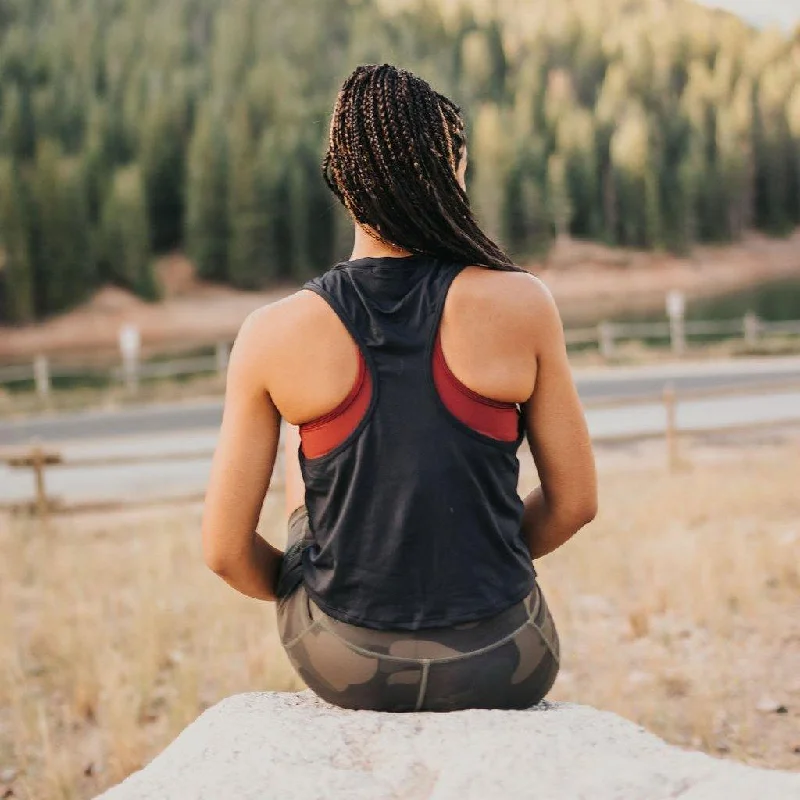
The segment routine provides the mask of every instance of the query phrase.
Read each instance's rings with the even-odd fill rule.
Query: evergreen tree
[[[7,241],[4,274],[7,314],[20,319],[68,308],[98,281],[114,280],[153,294],[138,225],[123,225],[118,208],[146,209],[147,253],[183,248],[202,277],[249,287],[292,275],[298,281],[349,254],[353,224],[320,180],[319,163],[327,141],[330,106],[341,81],[357,63],[392,61],[419,73],[464,108],[469,143],[471,200],[488,232],[508,245],[516,257],[538,250],[554,233],[599,239],[615,244],[686,251],[696,243],[739,238],[752,227],[776,234],[800,224],[800,65],[796,39],[777,30],[757,31],[731,16],[720,16],[695,4],[624,0],[555,0],[482,2],[311,0],[165,0],[161,3],[87,0],[0,1],[0,159],[13,165],[13,180],[2,188]],[[129,264],[109,255],[108,239],[127,241],[124,249],[138,253]],[[29,200],[11,210],[11,195]],[[93,252],[103,256],[98,275]]]
[[[35,312],[33,267],[30,251],[30,234],[26,209],[27,203],[17,165],[8,157],[0,160],[0,264],[0,279],[3,301],[2,315],[5,320],[17,323],[29,322],[34,318]]]
[[[241,288],[255,288],[261,285],[266,271],[265,263],[269,234],[267,213],[260,203],[259,180],[253,136],[247,109],[240,105],[231,124],[228,149],[229,157],[228,207],[230,235],[228,257],[228,279],[232,285]]]
[[[2,150],[18,159],[32,158],[36,149],[36,137],[35,120],[29,90],[25,87],[12,82],[3,88],[3,102],[1,134]]]
[[[296,153],[289,161],[287,176],[287,209],[289,217],[288,234],[288,250],[291,276],[298,281],[304,281],[316,272],[311,256],[310,241],[312,234],[309,216],[309,201],[310,197],[307,166],[302,159],[302,153]]]
[[[174,97],[161,96],[150,109],[143,127],[140,151],[146,191],[151,243],[154,251],[162,251],[177,247],[182,240],[184,212],[184,197],[186,178],[186,141],[184,123],[179,100]]]
[[[503,121],[499,107],[493,102],[480,103],[477,112],[477,117],[470,147],[471,175],[470,196],[478,217],[488,234],[496,238],[503,237],[504,231],[503,211],[510,165],[507,141],[503,135]]]
[[[129,288],[145,299],[158,299],[160,292],[153,266],[148,227],[148,218],[143,177],[137,165],[118,170],[114,175],[109,195],[106,201],[102,216],[102,240],[103,256],[107,270],[119,284]]]
[[[228,238],[229,234],[227,201],[228,193],[227,158],[224,136],[219,123],[206,107],[202,112],[193,136],[189,152],[187,180],[187,204],[185,238],[187,250],[195,264],[198,274],[203,278],[222,281],[228,277]]]
[[[573,208],[568,188],[566,164],[565,158],[558,153],[554,153],[548,158],[547,173],[547,203],[548,215],[554,229],[555,235],[557,241],[568,237],[573,214]]]

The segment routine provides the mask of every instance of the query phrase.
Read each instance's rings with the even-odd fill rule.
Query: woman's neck
[[[376,238],[372,235],[361,225],[355,225],[354,246],[349,260],[355,260],[365,258],[400,257],[412,255],[411,251]]]

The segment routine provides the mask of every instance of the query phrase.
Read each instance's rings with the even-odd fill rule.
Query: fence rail
[[[36,356],[32,362],[0,366],[0,386],[32,382],[40,398],[45,399],[51,394],[54,380],[75,379],[94,380],[113,385],[122,385],[135,392],[143,381],[213,374],[222,377],[226,371],[231,345],[227,340],[195,346],[195,350],[209,350],[213,354],[180,357],[172,350],[172,359],[144,360],[129,355],[121,360],[65,361],[50,359],[44,354]],[[693,320],[673,319],[669,321],[620,323],[604,321],[595,326],[569,329],[565,331],[566,345],[571,348],[596,348],[607,361],[613,359],[619,343],[629,341],[666,341],[676,355],[682,355],[692,339],[705,337],[740,338],[751,348],[772,337],[800,337],[800,321],[767,322],[747,313],[743,318],[730,320]]]
[[[665,442],[668,468],[673,472],[683,465],[680,450],[680,439],[689,436],[730,433],[800,424],[800,416],[778,419],[735,422],[723,425],[680,427],[677,420],[679,403],[706,399],[746,397],[769,394],[800,393],[800,378],[778,381],[766,381],[754,384],[676,391],[672,383],[666,383],[661,392],[643,395],[613,397],[586,401],[583,406],[588,410],[631,408],[661,404],[665,413],[665,429],[593,436],[594,443],[618,444],[661,439]],[[39,443],[27,446],[0,450],[0,462],[17,469],[33,470],[35,493],[33,500],[22,504],[0,505],[0,509],[25,510],[44,518],[55,513],[74,513],[80,511],[98,511],[201,500],[203,495],[197,492],[182,496],[133,500],[84,501],[80,503],[66,504],[48,495],[46,488],[46,470],[51,469],[90,468],[212,459],[213,449],[195,449],[143,455],[139,454],[104,456],[68,456],[54,447]],[[271,485],[270,491],[282,488],[279,482]]]

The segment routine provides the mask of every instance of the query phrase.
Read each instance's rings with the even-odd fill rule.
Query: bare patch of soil
[[[687,259],[664,254],[613,249],[589,242],[567,241],[558,244],[544,261],[525,265],[549,285],[568,324],[579,324],[582,319],[592,319],[630,309],[662,308],[666,291],[678,288],[695,297],[743,288],[769,278],[800,273],[800,231],[785,239],[770,239],[753,233],[734,246],[700,247]],[[161,351],[233,339],[245,317],[252,311],[296,291],[297,285],[289,284],[258,292],[245,292],[197,280],[191,263],[179,253],[161,258],[157,268],[166,299],[156,304],[145,303],[119,288],[107,287],[98,291],[88,302],[69,312],[26,327],[0,327],[0,359],[10,362],[29,358],[41,352],[53,355],[116,352],[119,327],[130,322],[140,329],[145,349]]]

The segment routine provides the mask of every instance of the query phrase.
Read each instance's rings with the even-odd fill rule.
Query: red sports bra
[[[433,375],[435,387],[445,407],[459,421],[478,432],[500,441],[514,442],[518,434],[518,410],[516,404],[489,399],[475,392],[466,386],[452,373],[444,357],[440,332],[436,338],[433,356]],[[367,412],[372,396],[372,380],[363,355],[359,350],[359,364],[357,378],[347,397],[331,412],[299,427],[303,454],[308,458],[321,457],[334,449],[351,435]]]

